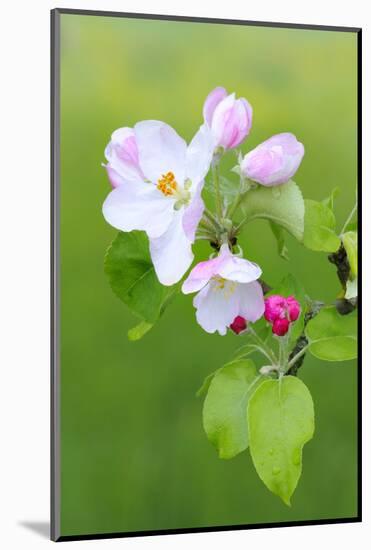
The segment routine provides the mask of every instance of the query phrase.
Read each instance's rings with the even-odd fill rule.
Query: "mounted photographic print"
[[[66,10],[52,11],[52,539],[62,540],[360,521],[360,383],[358,282],[360,278],[357,241],[360,194],[360,29]]]

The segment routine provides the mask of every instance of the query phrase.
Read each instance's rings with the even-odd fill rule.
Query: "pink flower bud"
[[[215,146],[221,146],[226,149],[230,149],[238,146],[246,138],[250,131],[252,122],[252,108],[245,98],[236,99],[234,93],[229,95],[225,89],[221,87],[216,87],[207,97],[204,104],[203,113],[205,121],[211,129],[213,135],[215,140]]]
[[[247,323],[246,319],[241,316],[237,316],[231,324],[230,329],[237,334],[239,334],[244,331],[245,331],[247,327]]]
[[[250,179],[266,186],[275,186],[287,182],[297,171],[304,155],[304,148],[303,144],[299,142],[293,134],[289,133],[282,133],[273,136],[259,145],[245,156],[241,164],[241,170],[244,175]]]
[[[265,311],[264,315],[267,321],[273,323],[277,319],[285,317],[286,313],[286,299],[279,295],[273,295],[266,298],[265,303]]]
[[[273,323],[272,329],[273,333],[277,335],[278,336],[283,336],[288,332],[290,323],[289,324],[289,320],[285,318],[282,319],[278,318],[280,319],[276,319]]]
[[[297,301],[293,296],[290,296],[286,299],[288,312],[289,313],[289,317],[292,322],[297,320],[300,314],[300,305]]]

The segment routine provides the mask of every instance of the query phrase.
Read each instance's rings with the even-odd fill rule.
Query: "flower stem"
[[[238,236],[237,235],[241,230],[250,220],[250,218],[245,218],[234,228],[233,233],[234,236]]]
[[[244,176],[240,175],[240,184],[238,193],[235,198],[228,212],[228,217],[231,219],[238,208],[240,204],[242,199],[251,186],[251,182],[246,177],[245,180],[248,184],[247,187],[244,183],[243,177]]]
[[[212,172],[215,191],[215,201],[216,211],[220,221],[223,215],[222,208],[222,199],[220,190],[219,171],[219,155],[214,155],[212,163]]]
[[[212,237],[209,235],[198,233],[196,235],[196,240],[203,240],[212,241]]]
[[[208,220],[209,222],[213,224],[214,228],[220,230],[221,226],[220,226],[219,222],[211,211],[206,208],[204,210],[204,215]]]
[[[198,226],[200,230],[205,231],[211,234],[215,237],[216,229],[215,225],[207,218],[205,217],[203,217],[200,221]]]
[[[258,335],[255,331],[250,325],[249,328],[249,332],[253,337],[262,349],[264,349],[266,353],[267,358],[271,360],[272,364],[276,365],[278,362],[276,357],[274,353],[265,343]]]
[[[238,208],[242,198],[243,195],[240,191],[235,198],[234,202],[232,204],[230,209],[228,213],[228,217],[231,219]]]

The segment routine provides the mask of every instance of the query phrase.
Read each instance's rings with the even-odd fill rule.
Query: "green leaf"
[[[350,222],[347,226],[348,231],[357,231],[358,229],[358,222],[357,220],[353,222]]]
[[[286,260],[289,260],[288,254],[288,250],[285,244],[285,236],[284,229],[280,226],[275,223],[275,222],[269,221],[272,232],[276,239],[277,243],[278,252],[281,257]]]
[[[322,203],[311,200],[305,200],[305,213],[304,244],[308,248],[315,251],[333,252],[337,251],[340,246],[340,240],[335,231],[336,219],[331,209]]]
[[[145,321],[143,321],[128,331],[128,336],[129,340],[134,341],[139,340],[153,327],[153,323],[148,323]]]
[[[322,204],[329,208],[333,211],[334,209],[334,199],[339,195],[340,191],[339,187],[335,187],[332,191],[329,197],[328,197],[323,200],[322,199]]]
[[[302,467],[302,451],[304,444],[312,438],[314,431],[314,411],[312,398],[308,389],[302,381],[296,377],[286,376],[278,380],[269,379],[263,382],[250,399],[247,410],[248,426],[250,442],[250,451],[254,465],[259,476],[270,491],[277,495],[288,505],[301,475]]]
[[[277,286],[268,293],[268,296],[274,294],[278,294],[285,297],[292,296],[300,303],[301,309],[299,318],[291,324],[290,329],[289,339],[291,343],[295,342],[299,337],[303,331],[305,314],[308,308],[308,298],[304,289],[300,282],[291,274],[287,274]]]
[[[166,304],[174,292],[174,287],[164,287],[157,279],[149,253],[147,236],[142,232],[135,231],[128,233],[119,232],[106,253],[104,268],[111,287],[116,296],[121,300],[137,315],[149,324],[153,324],[161,315]]]
[[[211,381],[207,395],[204,402],[203,411],[203,426],[208,438],[217,449],[221,459],[229,459],[246,449],[248,445],[248,435],[246,419],[246,407],[250,397],[262,380],[262,376],[257,372],[253,362],[247,359],[229,363],[218,370]]]
[[[259,185],[257,188],[247,191],[241,201],[241,207],[247,222],[260,218],[269,220],[284,228],[297,239],[301,242],[304,232],[304,201],[300,189],[292,180],[284,184],[274,187],[266,187]]]
[[[240,184],[239,180],[235,178],[231,180],[223,176],[219,176],[219,186],[222,196],[231,199],[235,198],[239,192]]]
[[[240,183],[239,178],[234,177],[233,179],[229,179],[223,176],[219,176],[219,187],[221,195],[229,202],[230,202],[236,197],[239,192],[240,188]],[[214,181],[211,179],[206,181],[204,188],[204,192],[205,191],[214,197],[215,192],[215,188]]]
[[[357,276],[357,232],[353,231],[348,231],[342,235],[342,239],[347,255],[349,263],[351,269],[352,277],[353,278]]]
[[[217,370],[213,372],[206,376],[201,386],[196,393],[196,397],[201,397],[207,393],[210,386],[212,380],[216,373],[218,369]]]
[[[313,319],[309,321],[305,329],[305,333],[309,343],[309,350],[314,356],[326,361],[341,361],[353,359],[357,357],[357,318],[356,311],[346,315],[340,315],[335,307],[324,307]]]

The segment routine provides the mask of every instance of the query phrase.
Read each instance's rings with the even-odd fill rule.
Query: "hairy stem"
[[[219,220],[221,220],[223,213],[223,206],[220,188],[219,173],[219,156],[215,154],[212,163],[212,172],[215,191],[215,202],[216,210]]]
[[[265,350],[267,358],[271,360],[273,365],[277,365],[278,363],[277,357],[274,353],[258,335],[255,331],[250,325],[249,327],[249,332],[253,337],[260,347],[261,347]]]

